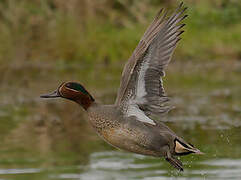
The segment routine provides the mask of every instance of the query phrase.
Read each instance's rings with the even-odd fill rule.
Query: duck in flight
[[[109,105],[103,105],[97,102],[83,86],[76,82],[64,82],[52,93],[40,96],[43,98],[51,98],[62,97],[74,101],[83,107],[87,112],[90,123],[101,138],[113,146],[124,150],[140,154],[158,157],[164,157],[172,166],[183,172],[183,166],[181,161],[175,157],[192,153],[197,154],[203,154],[199,150],[177,135],[161,121],[152,119],[153,116],[160,117],[171,109],[166,103],[169,99],[165,94],[162,82],[165,73],[164,72],[170,61],[175,48],[180,39],[180,35],[184,32],[182,29],[184,25],[182,22],[187,16],[185,13],[185,9],[182,2],[177,9],[168,18],[166,13],[161,9],[156,16],[153,21],[147,29],[133,53],[125,65],[122,75],[119,89],[115,104]]]

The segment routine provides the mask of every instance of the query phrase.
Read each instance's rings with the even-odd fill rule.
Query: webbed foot
[[[169,149],[168,147],[166,153],[165,157],[166,161],[167,161],[174,167],[180,171],[183,171],[183,167],[182,162],[173,156],[171,154]]]
[[[181,171],[183,171],[182,162],[174,157],[167,157],[165,158],[172,166]]]

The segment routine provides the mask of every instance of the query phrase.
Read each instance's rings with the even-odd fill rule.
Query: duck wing
[[[160,10],[149,27],[147,29],[135,50],[125,65],[122,75],[120,86],[115,104],[121,107],[122,111],[127,112],[128,116],[139,114],[138,118],[142,117],[143,121],[153,124],[155,123],[146,116],[143,120],[143,115],[149,116],[154,115],[158,116],[169,111],[170,107],[166,105],[168,98],[165,94],[162,82],[162,78],[165,74],[164,71],[171,59],[173,53],[178,41],[180,40],[180,36],[184,31],[181,30],[185,24],[181,24],[182,20],[188,16],[183,14],[187,8],[183,8],[183,2],[179,6],[171,16],[167,17],[167,12],[163,12],[163,9]]]

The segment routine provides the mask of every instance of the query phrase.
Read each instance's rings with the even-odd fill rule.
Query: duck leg
[[[183,171],[182,162],[176,158],[172,156],[169,150],[169,147],[168,149],[165,156],[164,156],[166,160],[167,161],[174,167],[179,170],[182,171]]]

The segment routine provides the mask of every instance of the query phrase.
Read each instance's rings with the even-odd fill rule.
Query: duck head
[[[55,98],[60,97],[71,100],[79,104],[86,110],[90,107],[91,104],[95,101],[94,99],[89,93],[81,84],[74,82],[63,82],[54,92],[47,94],[39,96],[42,98]]]
[[[178,156],[186,155],[191,153],[198,154],[205,154],[198,149],[196,148],[191,144],[189,143],[186,143],[184,140],[177,138],[175,138],[174,141],[174,149],[175,155],[180,155]]]

